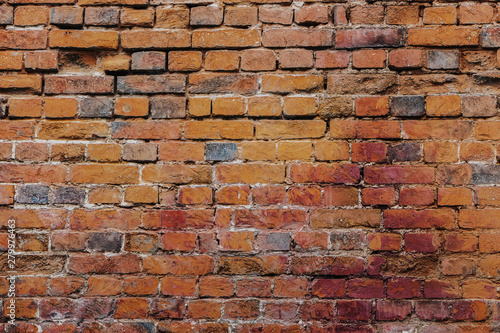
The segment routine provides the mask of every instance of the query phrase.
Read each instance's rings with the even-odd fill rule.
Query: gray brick
[[[26,185],[18,187],[17,192],[17,202],[27,204],[48,204],[49,186],[45,185],[41,185],[35,184],[37,185]]]
[[[264,250],[275,250],[279,251],[280,250],[284,251],[286,250],[290,250],[290,238],[291,238],[289,233],[270,233],[268,234],[260,234],[257,238],[257,242],[260,248]]]
[[[462,112],[464,117],[491,117],[497,115],[497,101],[496,96],[492,95],[473,95],[469,96],[462,96]]]
[[[236,159],[238,155],[237,147],[236,143],[209,143],[206,145],[205,156],[207,161],[228,161]]]
[[[150,102],[151,116],[154,119],[184,118],[186,115],[186,98],[182,97],[168,96],[166,97],[153,97]]]
[[[103,97],[88,97],[80,100],[80,117],[87,118],[110,118],[114,109],[114,102],[111,98]]]
[[[215,5],[211,5],[207,6],[198,6],[191,8],[190,17],[190,25],[195,26],[216,26],[221,24],[223,19],[223,11],[219,6]]]
[[[391,162],[416,161],[420,161],[422,157],[421,150],[421,144],[417,143],[400,143],[402,144],[397,144],[389,146],[387,154],[388,158]]]
[[[50,17],[51,24],[63,26],[79,26],[83,24],[83,9],[76,7],[55,7],[51,9],[51,19]]]
[[[366,234],[361,231],[335,231],[331,233],[330,238],[332,245],[333,250],[363,250],[366,246]]]
[[[425,115],[425,98],[422,96],[398,96],[392,98],[391,103],[391,111],[392,115],[402,117],[420,117]]]
[[[459,55],[458,51],[440,50],[431,50],[427,52],[427,68],[432,69],[458,69],[459,65]]]
[[[123,146],[123,160],[128,161],[145,162],[149,162],[156,161],[157,153],[156,145],[147,143],[134,143],[132,144],[127,144]]]
[[[168,75],[139,75],[117,76],[117,90],[119,93],[130,94],[145,94],[168,93],[183,93],[186,89],[186,77],[182,75],[172,74]]]
[[[139,71],[161,71],[165,70],[166,64],[166,53],[157,51],[145,51],[143,52],[136,52],[132,54],[132,60],[131,69]]]
[[[60,204],[75,204],[80,205],[84,203],[85,197],[85,190],[81,188],[77,187],[67,186],[62,187],[58,187],[52,190],[53,196],[53,200],[52,198],[53,203]]]
[[[113,26],[118,25],[119,19],[119,8],[103,8],[99,7],[95,8],[89,7],[91,8],[86,8],[85,13],[85,25],[108,26]]]
[[[472,170],[472,184],[476,185],[491,184],[500,184],[500,165],[487,165],[474,163],[470,163]]]
[[[92,233],[89,238],[87,244],[88,249],[91,250],[105,252],[120,252],[123,241],[123,234],[119,233]]]
[[[13,22],[13,7],[7,6],[4,6],[0,7],[0,25],[5,25],[12,24]]]
[[[6,105],[8,100],[6,99],[8,98],[2,97],[0,95],[0,118],[6,117],[7,113],[7,105]]]

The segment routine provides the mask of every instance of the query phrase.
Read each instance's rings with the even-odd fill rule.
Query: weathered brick
[[[71,30],[52,30],[49,34],[49,46],[53,48],[66,48],[89,49],[117,49],[118,45],[118,33],[111,31],[105,31],[87,30],[83,31]]]
[[[29,5],[27,6],[23,6],[17,7],[14,13],[14,24],[20,26],[45,25],[49,22],[49,11],[48,7],[44,6],[33,6]]]
[[[118,25],[119,19],[119,9],[111,7],[106,8],[104,7],[89,7],[85,9],[85,25],[102,26],[114,26]]]
[[[441,69],[439,70],[448,69],[458,69],[459,65],[459,56],[458,51],[431,50],[427,52],[427,68],[432,69]]]
[[[435,28],[410,28],[408,31],[408,45],[429,46],[475,46],[479,44],[479,30],[475,28],[463,27],[452,27],[443,26]]]
[[[202,68],[202,53],[197,51],[171,51],[168,55],[168,69],[171,71],[196,71]]]
[[[153,25],[154,19],[154,14],[155,14],[153,9],[137,9],[125,8],[121,11],[120,18],[120,23],[124,26],[134,26],[149,27]]]
[[[235,7],[226,7],[224,15],[224,24],[228,26],[246,27],[254,25],[258,23],[257,16],[258,11],[256,7],[233,6]]]
[[[162,48],[160,49],[169,48],[182,48],[191,47],[191,37],[190,33],[184,30],[157,31],[145,30],[131,30],[129,31],[124,31],[120,33],[121,43],[122,47],[126,49],[139,49]]]
[[[208,161],[229,161],[237,158],[238,155],[237,146],[235,143],[207,143],[205,151],[205,159]]]
[[[45,185],[24,185],[17,189],[17,203],[34,204],[48,204],[49,187]]]
[[[261,43],[261,37],[259,31],[255,29],[241,30],[234,28],[223,28],[225,29],[211,30],[197,30],[193,32],[192,39],[192,46],[195,48],[211,48],[215,49],[220,48],[241,48],[258,47]]]
[[[143,52],[136,52],[132,54],[132,58],[131,69],[138,71],[164,71],[166,66],[166,55],[164,52],[152,51],[145,51]]]
[[[175,74],[170,74],[166,75],[139,75],[119,76],[117,79],[117,90],[119,93],[132,94],[147,94],[170,93],[183,93],[186,88],[186,81],[184,76]]]
[[[186,99],[183,97],[154,97],[150,99],[151,109],[151,118],[155,119],[178,118],[184,118],[186,115]]]
[[[109,94],[114,92],[114,78],[110,76],[83,76],[55,75],[45,76],[45,92],[48,94]]]
[[[99,97],[88,97],[81,100],[80,103],[79,116],[83,118],[110,118],[112,115],[114,107],[114,102],[111,98]]]
[[[361,29],[346,29],[337,31],[335,38],[335,42],[336,48],[343,49],[365,48],[372,47],[399,47],[403,45],[403,30],[398,28],[363,28]]]
[[[190,15],[190,26],[217,26],[222,24],[223,16],[223,11],[219,6],[215,5],[211,5],[207,6],[199,6],[191,8]]]
[[[333,45],[333,31],[330,29],[324,29],[286,28],[273,28],[262,31],[262,46],[274,48],[295,47],[324,47]]]
[[[265,6],[260,6],[259,11],[259,20],[264,23],[276,24],[287,25],[291,25],[293,18],[293,9],[288,7],[279,7],[269,6],[263,5]]]

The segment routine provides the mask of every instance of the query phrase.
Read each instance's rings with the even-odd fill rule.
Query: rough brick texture
[[[500,7],[496,1],[246,0],[0,0],[0,296],[0,332],[89,333],[93,332],[158,333],[310,333],[343,332],[378,333],[500,332],[500,103]],[[17,221],[17,318],[14,328],[8,322],[7,258],[9,218]]]

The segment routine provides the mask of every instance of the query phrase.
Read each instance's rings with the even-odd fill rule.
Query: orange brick
[[[9,105],[9,113],[11,117],[22,118],[36,118],[42,116],[42,98],[11,98]]]
[[[379,24],[383,23],[384,17],[384,7],[376,5],[357,5],[350,9],[351,11],[350,15],[352,24]]]
[[[440,117],[457,116],[461,114],[461,100],[460,96],[456,95],[443,95],[439,96],[428,96],[426,100],[426,111],[427,115],[431,116]]]
[[[125,201],[132,203],[153,204],[158,203],[158,188],[153,186],[130,186],[125,189]]]
[[[212,102],[212,114],[222,116],[233,116],[244,115],[246,111],[246,100],[240,97],[217,97]]]
[[[408,32],[408,45],[427,46],[477,46],[479,43],[479,28],[468,27],[442,26],[441,27],[431,28],[410,28]]]
[[[168,55],[168,65],[169,71],[181,71],[181,72],[185,71],[187,72],[200,70],[202,66],[202,53],[198,51],[171,51]]]
[[[148,27],[153,25],[154,19],[154,9],[134,9],[124,8],[121,14],[120,21],[123,26],[139,26]]]
[[[170,250],[190,252],[196,249],[196,234],[187,232],[167,232],[162,235],[161,240],[162,248],[165,250]]]
[[[445,162],[452,163],[458,161],[458,145],[453,142],[424,142],[424,161],[432,163],[437,162],[441,163]]]
[[[452,6],[440,7],[433,6],[424,9],[423,18],[423,24],[433,24],[442,25],[457,24],[457,11],[456,7]]]
[[[50,98],[44,98],[44,107],[45,117],[50,118],[72,118],[76,116],[78,109],[78,101],[73,98],[63,98],[54,97]]]
[[[386,63],[386,54],[384,50],[361,50],[353,52],[353,67],[362,69],[365,68],[384,68]]]
[[[49,18],[49,8],[45,6],[20,6],[16,8],[14,16],[14,24],[20,26],[43,25],[47,25]]]
[[[473,201],[473,192],[471,189],[462,187],[463,188],[438,188],[438,205],[443,206],[453,206],[472,205]]]
[[[19,51],[0,51],[0,70],[20,70],[22,69],[23,57],[23,53]]]
[[[311,116],[316,114],[316,101],[314,97],[285,97],[283,105],[283,113],[288,116]]]
[[[100,188],[95,188],[89,191],[88,199],[89,203],[94,204],[117,204],[121,203],[122,196],[120,190],[116,188],[104,187]]]
[[[101,67],[106,71],[125,71],[129,70],[131,59],[132,58],[128,55],[116,55],[112,56],[107,56],[102,59]]]
[[[196,289],[196,284],[197,278],[189,278],[169,277],[165,277],[161,279],[161,294],[169,296],[194,296]]]
[[[356,99],[355,104],[356,111],[356,115],[361,116],[366,116],[370,117],[379,116],[383,116],[388,115],[389,111],[389,99],[386,95],[381,97],[361,97]]]
[[[148,115],[149,109],[149,102],[148,98],[136,97],[120,97],[116,99],[115,106],[115,115],[126,117],[144,117]]]
[[[277,149],[277,156],[279,160],[308,160],[312,157],[313,149],[312,142],[278,142]]]
[[[159,159],[166,161],[203,161],[205,153],[204,145],[202,143],[192,142],[169,141],[167,142],[159,144]]]
[[[219,239],[220,247],[222,251],[251,251],[254,246],[254,233],[251,231],[240,231],[236,232],[224,232],[219,234]]]
[[[349,160],[349,145],[347,142],[337,141],[332,142],[328,141],[319,141],[315,143],[315,156],[317,160],[322,161],[326,161],[345,160]]]
[[[459,24],[478,24],[491,23],[493,18],[494,11],[493,7],[487,4],[483,5],[460,5],[459,10]]]
[[[0,185],[0,205],[9,205],[13,203],[14,203],[14,199],[15,189],[13,185]]]
[[[392,24],[411,25],[419,23],[419,6],[387,6],[386,13],[386,20],[387,24]]]
[[[101,162],[116,162],[120,161],[121,157],[121,146],[117,144],[113,143],[107,144],[88,144],[88,158],[90,161]]]
[[[118,45],[118,33],[113,31],[108,31],[86,30],[82,31],[74,30],[51,30],[49,34],[49,46],[53,48],[69,48],[92,49],[117,49]]]
[[[159,279],[156,277],[126,277],[123,282],[123,292],[130,295],[156,295],[159,284]]]
[[[276,97],[266,96],[260,96],[258,97],[253,97],[249,98],[248,103],[248,115],[255,117],[262,117],[277,116],[281,114],[281,102],[280,98]]]
[[[205,57],[205,69],[211,71],[233,71],[238,69],[239,65],[240,57],[238,52],[234,51],[208,51]]]
[[[381,233],[372,234],[368,235],[369,248],[373,251],[399,251],[401,247],[402,240],[402,236],[399,234]]]
[[[206,205],[212,203],[212,189],[208,187],[184,187],[179,190],[178,199],[179,203],[185,205]]]
[[[122,280],[113,277],[103,276],[90,276],[88,280],[88,289],[86,294],[90,296],[108,296],[117,295],[121,293],[122,285]]]
[[[189,114],[194,117],[200,117],[209,116],[211,113],[211,100],[210,98],[198,97],[190,97],[189,100],[188,104]]]
[[[460,147],[460,159],[464,161],[485,161],[492,160],[495,155],[494,148],[492,144],[488,142],[468,142],[466,143],[462,143]]]
[[[246,160],[274,160],[276,157],[276,143],[272,142],[260,141],[256,141],[252,142],[243,142],[241,145],[241,157]]]
[[[246,205],[250,203],[249,198],[250,192],[250,188],[247,186],[227,186],[219,189],[216,193],[216,200],[218,204],[229,205]]]

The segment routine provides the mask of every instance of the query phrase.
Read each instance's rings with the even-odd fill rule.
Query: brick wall
[[[0,258],[3,313],[7,315],[7,220],[14,219],[17,225],[17,319],[14,331],[2,314],[0,327],[7,332],[139,332],[272,333],[369,332],[389,333],[496,332],[500,329],[500,165],[500,123],[498,119],[500,24],[500,9],[495,2],[412,1],[400,2],[253,0],[113,0],[0,0]]]

